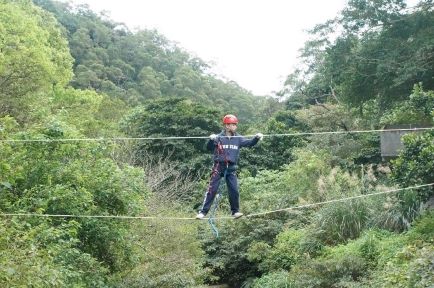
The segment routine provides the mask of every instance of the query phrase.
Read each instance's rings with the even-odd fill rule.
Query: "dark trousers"
[[[211,177],[207,191],[204,198],[203,206],[200,212],[207,214],[211,207],[213,201],[218,191],[219,186],[221,178],[225,176],[225,179],[228,190],[229,198],[230,205],[232,214],[239,211],[239,195],[237,179],[236,172],[236,166],[232,164],[227,166],[223,163],[219,162],[216,162],[212,169]]]

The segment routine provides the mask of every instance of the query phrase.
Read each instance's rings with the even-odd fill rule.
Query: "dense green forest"
[[[391,125],[416,125],[432,128],[434,121],[434,6],[431,0],[421,0],[415,7],[407,7],[404,0],[349,0],[336,17],[313,27],[300,55],[302,62],[298,70],[288,76],[284,86],[275,98],[256,96],[234,82],[222,80],[209,72],[210,64],[192,55],[156,31],[143,30],[132,32],[124,25],[97,14],[88,8],[50,0],[0,0],[0,287],[13,287],[224,287],[434,287],[434,192],[434,180],[434,132],[429,129],[403,136],[404,147],[397,157],[383,159],[380,148],[380,132],[349,133],[364,130],[380,130]],[[220,118],[229,112],[240,117],[240,133],[248,135],[261,131],[265,136],[258,146],[242,151],[238,174],[242,211],[250,217],[217,220],[219,237],[215,237],[206,221],[192,220],[202,202],[209,175],[211,156],[205,149],[206,138],[181,138],[187,136],[205,137],[221,129]],[[217,212],[220,217],[229,215],[228,200],[224,197]],[[344,198],[351,200],[308,206]],[[284,209],[304,205],[303,209]],[[416,189],[405,188],[426,185]]]

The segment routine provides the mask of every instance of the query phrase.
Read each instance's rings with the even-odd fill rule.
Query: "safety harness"
[[[229,165],[229,161],[227,160],[227,156],[223,149],[223,148],[220,137],[218,137],[217,144],[217,148],[216,153],[219,155],[223,155],[225,168],[224,166],[224,172],[223,177],[224,181],[220,180],[218,189],[217,190],[217,194],[215,197],[213,207],[211,208],[210,215],[208,219],[209,224],[210,224],[213,235],[217,238],[219,237],[219,233],[215,222],[215,216],[221,197],[222,199],[223,191],[222,187],[222,182],[225,183],[226,181],[227,173]],[[214,178],[215,173],[218,173],[220,178],[220,162],[217,162],[214,167],[211,176],[211,180],[213,176]]]

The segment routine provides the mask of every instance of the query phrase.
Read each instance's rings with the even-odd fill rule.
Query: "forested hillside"
[[[420,1],[416,7],[407,7],[403,0],[350,0],[336,17],[314,27],[301,53],[302,66],[289,76],[277,99],[255,96],[235,83],[221,80],[209,73],[209,64],[184,50],[156,31],[130,31],[127,27],[89,9],[49,0],[0,0],[0,287],[207,287],[213,285],[231,287],[434,287],[434,132],[430,128],[403,136],[404,147],[396,157],[385,159],[380,153],[380,130],[397,125],[431,128],[434,123],[434,6],[431,0]],[[265,133],[264,139],[254,148],[242,150],[238,171],[243,218],[235,220],[223,217],[217,220],[218,237],[213,234],[208,222],[193,218],[201,205],[208,182],[211,156],[205,148],[208,135],[221,131],[221,116],[230,112],[239,116],[241,134]],[[228,197],[226,191],[217,211],[217,217],[230,215]]]
[[[72,87],[80,89],[91,89],[125,101],[129,105],[136,106],[146,100],[171,97],[185,97],[210,106],[218,107],[226,111],[236,112],[246,121],[260,115],[257,108],[265,99],[255,97],[249,92],[239,86],[234,82],[224,82],[207,73],[209,65],[199,58],[191,55],[156,31],[143,30],[133,33],[123,24],[102,18],[84,6],[73,7],[65,3],[42,0],[36,0],[36,4],[51,12],[65,28],[71,54],[74,59],[74,76],[71,82]]]

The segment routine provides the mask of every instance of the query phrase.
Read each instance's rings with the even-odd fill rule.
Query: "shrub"
[[[434,241],[434,210],[431,210],[417,219],[413,225],[412,229],[407,233],[408,239],[410,243],[417,241],[426,241],[424,242]]]
[[[305,231],[301,230],[290,229],[283,232],[279,234],[276,238],[276,242],[273,248],[267,257],[264,264],[267,266],[269,272],[270,271],[282,269],[286,270],[290,270],[292,266],[302,259],[308,255],[303,255],[302,246],[301,248],[302,241],[305,236]]]
[[[312,259],[300,259],[296,265],[294,265],[289,273],[289,278],[292,286],[289,287],[362,287],[365,279],[369,277],[371,270],[377,267],[381,255],[381,251],[385,250],[390,242],[387,241],[393,238],[394,234],[384,231],[371,230],[363,233],[361,237],[355,240],[351,240],[346,244],[332,247],[328,246],[323,248],[320,255]]]
[[[404,142],[405,147],[397,160],[393,162],[393,167],[392,176],[393,180],[401,186],[406,187],[410,186],[434,183],[434,160],[432,156],[434,153],[434,135],[431,131],[420,135],[405,135]],[[433,186],[405,191],[398,194],[399,204],[396,209],[396,213],[399,213],[402,225],[401,229],[408,229],[413,220],[423,211],[423,203],[434,195],[434,187]]]
[[[356,282],[362,278],[366,273],[366,263],[362,257],[353,254],[335,258],[323,259],[318,259],[310,261],[303,265],[297,267],[291,271],[290,276],[293,282],[294,287],[342,287],[339,283],[346,282]]]
[[[80,226],[78,222],[72,221],[53,226],[49,219],[34,219],[31,223],[21,219],[13,218],[11,219],[0,219],[0,287],[25,287],[104,287],[108,271],[103,265],[90,255],[81,251],[78,247],[79,241],[77,237],[77,233]]]
[[[420,247],[409,245],[405,247],[388,262],[383,269],[377,271],[373,276],[372,284],[376,287],[394,288],[397,287],[415,287],[419,288],[426,287],[432,287],[432,283],[434,283],[434,265],[432,261],[434,258],[434,249],[432,244],[425,244]]]
[[[281,288],[290,288],[294,287],[290,279],[289,274],[287,271],[280,270],[282,271],[278,271],[268,274],[264,275],[260,278],[254,281],[252,287],[253,288],[262,288],[266,287]]]
[[[370,217],[370,210],[368,205],[365,200],[354,200],[343,203],[336,203],[332,205],[324,206],[315,217],[313,229],[316,230],[316,235],[323,243],[331,245],[345,242],[347,240],[357,238],[364,229],[367,228],[368,221]]]
[[[273,241],[275,237],[282,228],[282,221],[273,219],[252,219],[248,221],[222,221],[219,227],[219,238],[215,238],[208,232],[204,237],[202,244],[207,257],[205,267],[211,270],[212,274],[208,280],[209,282],[226,283],[235,287],[239,287],[246,279],[260,275],[258,268],[258,263],[251,262],[252,252],[249,256],[249,250],[252,246],[253,241],[267,243],[269,246]]]

